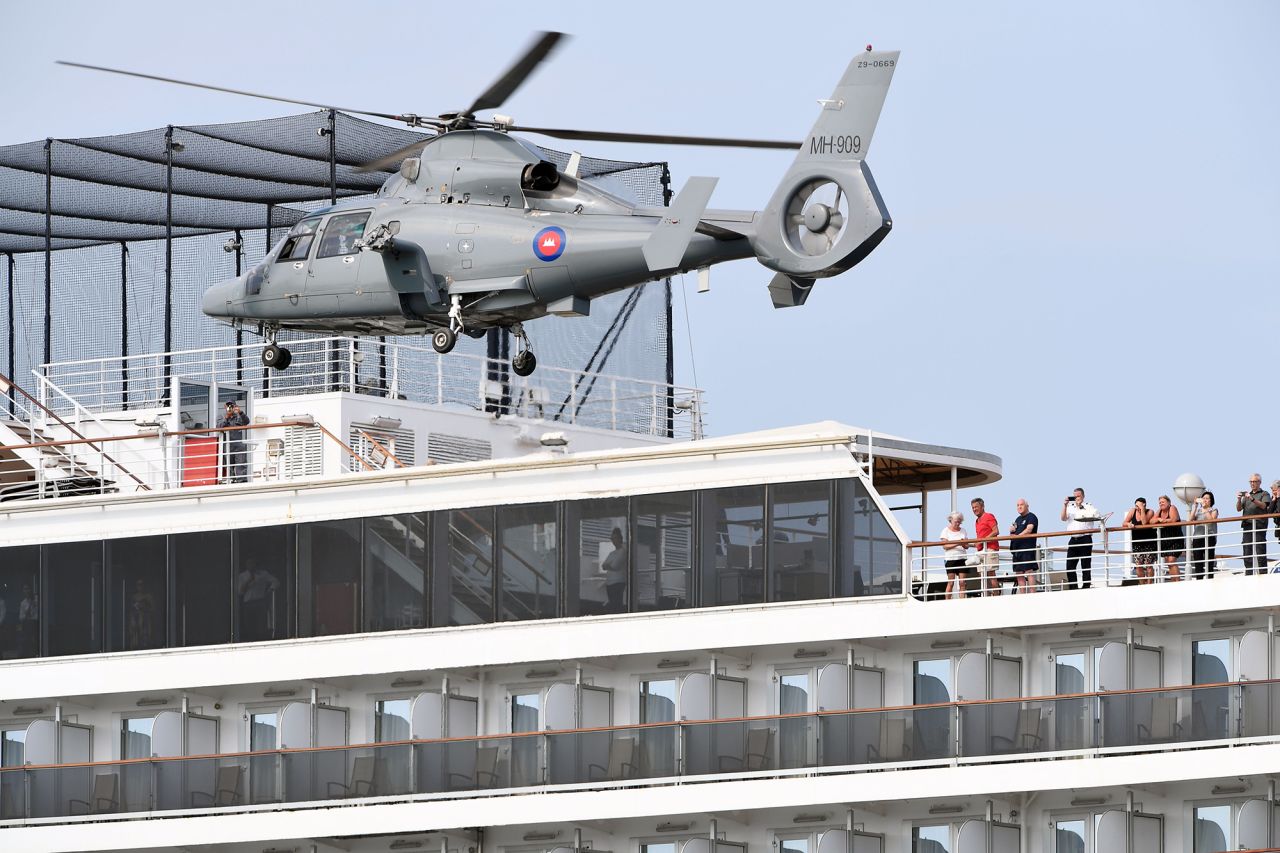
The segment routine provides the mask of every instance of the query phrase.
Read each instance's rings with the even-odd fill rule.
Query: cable
[[[697,375],[691,332],[691,328],[685,284],[685,273],[681,273],[680,277],[681,283],[681,298],[686,324],[686,335],[688,347],[694,388],[700,388],[700,386]]]

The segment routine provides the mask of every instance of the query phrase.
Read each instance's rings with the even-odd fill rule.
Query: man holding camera
[[[1244,517],[1241,523],[1243,542],[1243,561],[1246,574],[1266,574],[1266,548],[1265,533],[1267,526],[1267,518],[1255,519],[1250,516],[1266,515],[1269,510],[1269,495],[1261,489],[1261,474],[1255,473],[1249,477],[1249,490],[1237,492],[1236,510]]]
[[[1100,517],[1097,508],[1085,500],[1085,491],[1081,488],[1075,488],[1073,495],[1064,499],[1061,520],[1067,523],[1067,530],[1074,534],[1069,538],[1065,569],[1067,577],[1067,584],[1070,589],[1072,573],[1078,571],[1078,578],[1075,589],[1083,589],[1092,585],[1091,571],[1093,544],[1093,534],[1096,530]]]

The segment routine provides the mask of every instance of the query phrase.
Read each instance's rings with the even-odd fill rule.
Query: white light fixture
[[[1103,636],[1105,632],[1100,629],[1078,629],[1070,632],[1069,637],[1073,639],[1095,638],[1099,638]]]
[[[423,842],[418,840],[401,839],[397,839],[390,844],[388,849],[393,850],[397,850],[418,849],[423,847]]]
[[[12,711],[13,716],[35,716],[45,713],[45,708],[42,706],[17,706]]]
[[[663,658],[655,665],[659,669],[682,668],[690,666],[691,661],[688,659],[675,659]]]
[[[522,836],[523,840],[528,842],[533,841],[549,841],[558,837],[560,831],[534,831],[526,833]]]
[[[683,832],[687,831],[691,828],[692,824],[686,823],[664,822],[656,826],[655,832]]]
[[[388,416],[375,416],[370,421],[371,425],[379,429],[386,430],[396,430],[400,428],[402,424],[401,419]]]
[[[964,639],[958,639],[954,640],[936,640],[931,643],[931,649],[947,649],[960,648],[964,646],[966,642]]]
[[[811,649],[799,648],[794,652],[793,657],[797,659],[814,658],[820,658],[829,655],[829,649]]]
[[[824,813],[805,813],[793,816],[792,823],[812,823],[823,822],[827,820],[828,815]]]
[[[962,804],[935,804],[929,807],[930,815],[952,814],[956,814],[964,811],[965,806]]]
[[[391,688],[398,688],[419,687],[424,683],[424,679],[404,678],[396,678],[391,684]]]
[[[1173,485],[1173,493],[1190,509],[1195,501],[1204,494],[1206,488],[1202,479],[1194,473],[1183,473],[1177,477]]]
[[[1243,626],[1249,622],[1248,617],[1238,617],[1236,618],[1226,618],[1214,619],[1211,623],[1211,628],[1217,629],[1222,628],[1231,628]]]
[[[286,698],[296,695],[297,690],[292,688],[268,688],[263,694],[264,698]]]
[[[169,699],[165,697],[141,697],[136,702],[136,706],[140,707],[161,706],[169,704]]]
[[[315,419],[313,415],[305,414],[301,415],[293,415],[285,417],[282,421],[288,425],[303,426],[315,426]]]
[[[562,431],[544,433],[539,439],[539,443],[543,446],[549,448],[561,448],[567,446],[569,442]]]
[[[1231,795],[1245,793],[1250,786],[1243,784],[1225,785],[1214,785],[1211,790],[1212,795]]]
[[[549,669],[534,669],[528,670],[525,674],[525,678],[534,679],[550,678],[560,674],[560,670],[555,668]]]
[[[1082,797],[1074,798],[1070,801],[1070,805],[1074,807],[1081,807],[1102,805],[1107,802],[1107,797],[1096,796],[1094,797]]]

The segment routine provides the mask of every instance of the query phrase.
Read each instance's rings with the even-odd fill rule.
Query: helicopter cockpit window
[[[292,228],[284,243],[277,257],[277,261],[290,261],[305,260],[315,236],[320,220],[316,218],[301,220]]]
[[[353,254],[358,251],[356,243],[363,235],[370,213],[366,212],[337,215],[332,217],[325,229],[316,258],[322,258]]]

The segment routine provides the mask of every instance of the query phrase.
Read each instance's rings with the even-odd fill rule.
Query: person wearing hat
[[[225,433],[226,461],[225,466],[227,482],[247,482],[247,452],[244,429],[232,429]],[[250,422],[247,416],[240,407],[237,400],[226,401],[224,415],[216,422],[219,428],[248,426]]]

